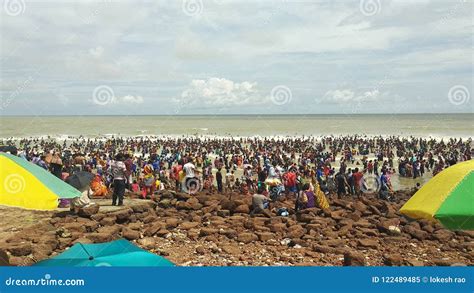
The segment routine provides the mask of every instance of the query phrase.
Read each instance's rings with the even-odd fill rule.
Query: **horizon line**
[[[78,114],[57,114],[35,115],[17,114],[19,115],[0,115],[0,118],[7,117],[84,117],[82,116],[91,117],[105,117],[128,116],[138,116],[136,117],[145,116],[172,116],[183,117],[190,116],[188,117],[203,116],[296,116],[300,115],[311,116],[347,116],[370,115],[378,116],[385,115],[437,115],[474,114],[474,112],[461,112],[439,113],[428,113],[415,112],[411,113],[349,113],[351,114],[343,113],[318,113],[306,114],[302,113],[288,114],[86,114],[82,115]]]

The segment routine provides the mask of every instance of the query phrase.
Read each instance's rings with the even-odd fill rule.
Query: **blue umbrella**
[[[71,267],[116,266],[127,267],[138,266],[142,267],[155,266],[175,266],[172,262],[160,256],[151,253],[138,247],[126,240],[122,239],[110,242],[94,244],[85,244],[77,243],[64,252],[47,260],[42,261],[35,264],[37,266],[56,266]]]

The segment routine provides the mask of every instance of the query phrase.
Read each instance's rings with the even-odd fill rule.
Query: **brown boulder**
[[[32,245],[29,243],[20,243],[13,245],[7,249],[13,256],[24,256],[28,255],[32,253],[33,249]]]
[[[223,229],[219,231],[220,234],[225,236],[230,239],[236,238],[238,233],[237,232],[236,230],[232,229]]]
[[[349,251],[344,253],[344,266],[365,266],[365,256],[362,254],[355,251]]]
[[[165,220],[166,228],[168,229],[172,229],[177,227],[180,221],[178,220],[180,219],[173,218],[169,218]]]
[[[248,214],[250,211],[249,206],[245,204],[244,205],[240,205],[238,206],[234,209],[234,213],[239,213]]]
[[[241,252],[239,247],[234,245],[225,245],[221,247],[222,251],[223,251],[228,254],[235,255],[239,255]]]
[[[424,231],[413,226],[405,226],[403,230],[404,232],[421,241],[425,240],[429,235],[428,232]]]
[[[199,235],[201,237],[217,234],[219,231],[218,229],[210,228],[201,228]]]
[[[286,230],[286,224],[280,223],[275,223],[270,226],[270,230],[273,232],[281,232]]]
[[[91,205],[81,208],[79,208],[78,212],[78,216],[82,217],[89,218],[93,215],[97,214],[99,212],[100,206],[97,204],[91,204]]]
[[[249,233],[246,232],[238,234],[237,239],[238,242],[241,242],[246,244],[252,242],[256,241],[258,240],[258,236],[252,233]]]
[[[101,220],[100,221],[100,225],[105,226],[111,226],[115,224],[116,220],[116,218],[114,217],[106,217]]]
[[[127,228],[126,228],[122,230],[122,237],[128,240],[135,240],[140,238],[140,232]]]
[[[256,232],[256,234],[258,237],[260,241],[265,242],[271,239],[275,239],[275,235],[273,233],[265,232]]]
[[[372,248],[377,249],[379,245],[377,241],[372,239],[359,239],[358,242],[357,241],[359,247],[368,248]]]
[[[171,232],[166,229],[162,229],[158,231],[157,231],[155,235],[159,237],[165,237]]]
[[[148,237],[155,235],[157,232],[165,227],[165,224],[160,222],[159,223],[155,223],[146,229],[143,234]]]
[[[200,223],[194,222],[184,222],[180,224],[179,224],[178,228],[182,230],[188,230],[194,228],[195,228],[200,225]]]
[[[403,259],[400,255],[396,254],[387,254],[389,255],[384,255],[383,258],[384,264],[388,266],[402,266],[403,264]]]
[[[113,235],[112,235],[108,233],[91,233],[86,236],[86,237],[94,243],[102,243],[111,241],[113,239]]]

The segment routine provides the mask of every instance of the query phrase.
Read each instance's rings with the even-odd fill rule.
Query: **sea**
[[[297,136],[359,135],[376,136],[411,136],[427,138],[467,138],[474,135],[474,113],[465,114],[378,114],[356,115],[253,115],[157,116],[0,116],[0,138],[37,137],[49,137],[61,139],[81,136],[90,138],[120,136],[212,136],[235,137],[274,136],[292,137]]]

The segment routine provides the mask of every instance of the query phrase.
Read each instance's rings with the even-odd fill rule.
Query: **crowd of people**
[[[63,141],[45,138],[35,138],[1,141],[3,145],[15,145],[18,150],[17,155],[47,170],[62,179],[78,171],[88,171],[95,174],[96,192],[102,195],[113,189],[113,204],[121,205],[127,189],[137,197],[150,198],[160,189],[170,189],[191,193],[206,190],[210,192],[237,192],[245,195],[258,194],[277,201],[281,195],[296,196],[306,207],[316,204],[313,192],[321,191],[327,196],[360,196],[366,191],[377,190],[382,198],[389,199],[393,188],[390,179],[393,175],[414,178],[421,177],[430,172],[434,175],[459,161],[471,160],[473,152],[472,140],[455,139],[441,140],[410,137],[369,137],[354,135],[346,136],[268,138],[155,137],[145,137],[127,138],[119,137],[88,139],[81,137]],[[263,198],[259,196],[255,198],[257,208],[263,208]],[[373,178],[372,184],[366,178]]]

